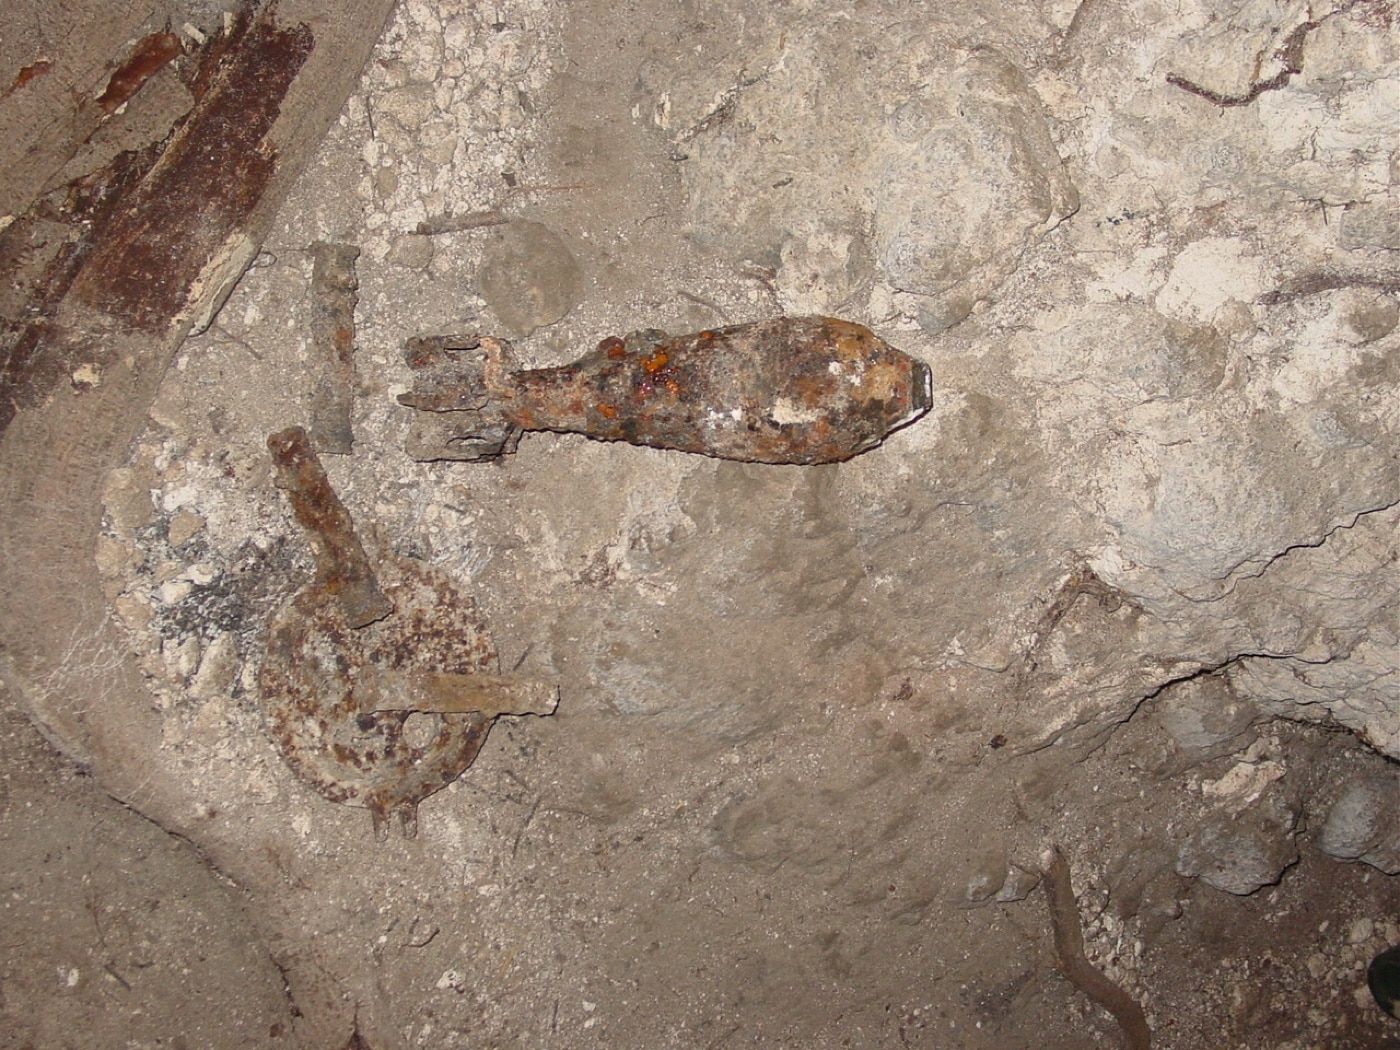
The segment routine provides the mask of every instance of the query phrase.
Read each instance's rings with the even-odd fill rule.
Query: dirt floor
[[[1158,1046],[1386,1048],[1400,1043],[1364,987],[1365,963],[1396,936],[1394,879],[1363,865],[1339,863],[1305,844],[1279,884],[1239,898],[1172,872],[1172,851],[1198,809],[1187,774],[1173,774],[1160,729],[1130,723],[1093,757],[1074,764],[911,742],[873,718],[828,733],[830,751],[801,754],[808,768],[849,769],[830,752],[856,750],[860,782],[827,786],[773,773],[793,756],[782,739],[712,757],[713,772],[657,787],[635,775],[643,749],[684,761],[674,742],[646,736],[612,747],[593,741],[609,763],[562,777],[568,744],[505,733],[447,805],[470,808],[510,850],[510,862],[480,877],[482,862],[462,856],[463,886],[452,908],[465,930],[425,925],[398,904],[365,950],[424,981],[415,1045],[808,1046],[981,1048],[1114,1046],[1117,1026],[1058,972],[1044,896],[1026,873],[1008,890],[1002,842],[1029,818],[1061,843],[1073,865],[1090,957],[1146,1005]],[[197,850],[114,802],[11,712],[4,725],[4,1047],[218,1047],[291,1045],[296,1007],[249,921],[247,896],[202,860]],[[1288,763],[1293,790],[1310,799],[1369,759],[1343,736],[1272,724],[1268,753]],[[434,998],[467,1003],[475,1020],[434,1036]],[[932,814],[881,787],[904,768],[917,777]],[[447,828],[463,819],[436,813],[418,850],[452,851]],[[521,777],[548,762],[547,802]],[[773,829],[771,811],[796,808],[799,814]]]
[[[1057,1050],[1119,1045],[1180,1050],[1400,1049],[1400,1023],[1380,1012],[1365,985],[1369,959],[1400,940],[1400,703],[1395,637],[1397,251],[1358,218],[1385,136],[1357,70],[1396,88],[1395,26],[1385,3],[1274,11],[989,2],[932,14],[921,4],[514,0],[492,4],[402,3],[347,107],[215,323],[186,341],[128,455],[106,478],[95,560],[149,695],[127,702],[151,732],[103,752],[97,774],[41,736],[19,691],[0,695],[0,1050],[542,1048]],[[514,453],[484,464],[412,460],[404,340],[445,332],[509,336],[518,367],[566,363],[611,335],[651,328],[687,333],[787,313],[850,316],[933,367],[933,411],[850,463],[803,467],[734,462],[561,434],[525,434]],[[414,624],[424,647],[558,685],[556,712],[498,718],[473,766],[419,806],[415,838],[318,794],[270,734],[269,624],[313,578],[315,555],[276,481],[267,435],[316,418],[339,381],[354,452],[321,456],[374,565],[406,562],[444,585]],[[328,292],[312,244],[355,245],[355,375],[338,379],[314,340]],[[1347,281],[1306,296],[1278,291],[1325,257]],[[1301,32],[1315,34],[1305,69],[1258,88]],[[1074,960],[1103,974],[1139,1019],[1108,1012]],[[1342,232],[1333,154],[1350,152],[1351,224]],[[1066,859],[1076,904],[1052,914],[1054,850]],[[66,659],[98,684],[114,654],[81,650]],[[1346,136],[1304,124],[1341,97]],[[1292,180],[1315,179],[1323,210],[1302,206]],[[1232,61],[1249,52],[1256,79],[1235,83]]]

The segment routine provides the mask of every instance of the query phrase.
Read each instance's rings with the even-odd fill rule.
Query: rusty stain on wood
[[[184,52],[178,35],[167,32],[149,34],[138,41],[130,57],[110,77],[106,87],[97,100],[97,104],[109,115],[114,113],[140,90],[151,77]]]
[[[307,26],[282,27],[265,20],[252,23],[242,44],[231,51],[221,75],[198,104],[191,120],[192,133],[176,139],[112,222],[74,286],[73,295],[139,331],[159,332],[179,312],[205,267],[222,250],[229,231],[237,229],[261,197],[275,169],[276,155],[266,144],[267,135],[280,110],[280,103],[313,47],[313,35]]]
[[[52,318],[91,253],[93,242],[121,206],[124,198],[146,174],[158,153],[154,147],[135,153],[122,153],[110,166],[70,186],[57,213],[71,234],[55,250],[45,243],[53,234],[47,214],[27,214],[0,234],[0,275],[11,287],[22,289],[25,303],[22,315],[5,317],[7,346],[0,348],[0,433],[5,429],[18,410],[40,403],[53,390],[66,383],[75,370],[100,358],[103,349],[63,339]],[[48,249],[52,254],[41,267],[33,267],[27,256]],[[94,232],[85,238],[79,231],[86,229]]]
[[[71,185],[58,205],[49,208],[74,233],[36,281],[26,313],[11,329],[0,375],[0,433],[19,409],[40,403],[78,371],[99,376],[106,348],[101,337],[74,335],[57,307],[91,307],[106,316],[86,327],[161,334],[187,310],[209,268],[221,258],[261,198],[276,168],[276,154],[265,142],[285,96],[314,45],[307,26],[283,27],[270,16],[254,21],[241,17],[202,53],[192,89],[199,102],[169,143],[119,157],[114,164]],[[4,232],[8,240],[25,237],[31,221],[28,216]]]

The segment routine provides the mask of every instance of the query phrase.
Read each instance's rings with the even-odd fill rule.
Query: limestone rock
[[[1400,250],[1400,198],[1392,195],[1372,201],[1361,202],[1343,212],[1338,237],[1343,247],[1354,248],[1374,247],[1391,250]]]
[[[1400,774],[1378,773],[1358,776],[1348,783],[1328,812],[1316,839],[1319,850],[1343,860],[1358,860],[1371,865],[1390,875],[1400,874]]]
[[[1270,792],[1256,805],[1237,814],[1224,807],[1202,820],[1179,850],[1175,868],[1178,874],[1188,877],[1198,877],[1217,889],[1238,895],[1249,895],[1264,886],[1277,883],[1286,869],[1299,859],[1293,835],[1297,817],[1280,795]]]
[[[681,132],[695,235],[735,256],[778,266],[777,285],[786,306],[829,311],[840,305],[860,316],[868,311],[872,276],[886,295],[905,295],[932,327],[942,328],[962,318],[1016,268],[1024,251],[1078,207],[1078,197],[1053,143],[1042,107],[1023,71],[1004,54],[990,47],[950,48],[933,33],[904,24],[875,33],[839,18],[792,35],[768,69],[727,96],[722,111]],[[856,79],[843,75],[854,49],[875,56]],[[816,295],[812,275],[815,264],[825,295]]]
[[[582,279],[580,266],[559,235],[541,223],[517,220],[502,227],[483,261],[478,276],[478,288],[482,297],[512,335],[525,336],[542,326],[553,324],[565,316],[578,300]]]
[[[1205,762],[1241,748],[1252,740],[1251,726],[1259,718],[1257,709],[1233,696],[1226,681],[1219,676],[1199,676],[1168,687],[1158,699],[1154,717],[1180,749],[1194,761]]]

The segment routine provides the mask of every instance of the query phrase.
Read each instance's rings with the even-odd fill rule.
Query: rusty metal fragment
[[[1142,1007],[1120,987],[1092,964],[1085,953],[1083,932],[1078,903],[1073,892],[1068,862],[1058,846],[1052,846],[1048,853],[1043,882],[1050,914],[1053,941],[1060,968],[1072,984],[1113,1016],[1121,1028],[1125,1050],[1151,1050],[1152,1034]]]
[[[471,598],[445,576],[412,559],[388,558],[372,567],[348,514],[331,487],[304,429],[293,427],[268,438],[279,479],[314,547],[318,574],[273,618],[258,682],[271,736],[290,768],[328,800],[370,809],[378,839],[386,838],[390,815],[397,816],[407,837],[416,834],[417,804],[459,777],[474,761],[495,718],[503,714],[552,714],[558,701],[554,681],[531,675],[496,675],[497,652]]]
[[[888,434],[922,416],[931,404],[931,378],[927,366],[884,342],[862,325],[832,318],[808,316],[737,325],[674,338],[654,329],[606,339],[572,364],[553,368],[506,372],[507,343],[493,338],[411,339],[406,359],[416,378],[415,387],[398,401],[421,411],[406,445],[410,455],[421,460],[478,460],[510,453],[522,431],[577,432],[599,440],[615,440],[748,462],[807,465],[843,461],[878,446]]]
[[[158,336],[188,322],[196,306],[214,309],[210,289],[231,289],[229,275],[251,256],[255,243],[244,229],[279,168],[270,133],[314,43],[309,27],[279,25],[271,8],[255,19],[240,15],[190,63],[196,107],[168,141],[116,156],[109,165],[48,196],[0,235],[0,271],[6,291],[0,294],[0,432],[6,429],[17,411],[41,404],[74,375],[100,375],[123,358],[114,345],[118,336]],[[115,73],[105,96],[115,110],[142,88],[172,53],[172,40],[155,33]],[[92,110],[80,136],[26,183],[22,199],[30,202],[47,180],[57,176],[107,115],[94,99],[79,105]]]
[[[52,71],[53,62],[46,59],[40,59],[20,69],[9,87],[0,92],[0,101],[15,91],[19,90],[38,77],[46,75]]]
[[[354,312],[358,301],[355,263],[361,250],[353,244],[317,242],[310,249],[313,257],[311,330],[313,352],[321,362],[324,370],[313,401],[311,433],[317,451],[323,454],[351,454],[353,442],[352,418],[356,380],[354,357],[355,341]]]
[[[363,627],[390,614],[394,608],[381,591],[348,512],[335,493],[304,428],[292,427],[269,436],[268,447],[277,470],[277,485],[286,492],[298,521],[309,534],[316,560],[318,585],[338,601],[348,625],[353,628]]]

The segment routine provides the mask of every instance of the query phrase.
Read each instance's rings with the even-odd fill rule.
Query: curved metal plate
[[[379,838],[387,835],[387,815],[396,812],[410,838],[416,831],[417,803],[452,782],[473,763],[492,722],[481,713],[441,714],[404,711],[362,711],[355,684],[381,670],[490,674],[496,670],[497,653],[472,600],[445,577],[420,564],[402,559],[386,559],[378,568],[379,584],[397,611],[370,625],[350,628],[333,584],[317,583],[304,588],[274,618],[258,679],[273,740],[292,769],[328,800],[370,809]]]

